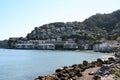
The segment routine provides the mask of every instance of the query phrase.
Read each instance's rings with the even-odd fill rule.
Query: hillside
[[[55,38],[60,37],[64,40],[66,40],[68,38],[72,38],[77,41],[82,40],[101,40],[99,39],[104,38],[110,40],[112,39],[113,40],[117,38],[120,34],[120,10],[116,10],[118,11],[115,11],[109,14],[97,14],[90,17],[82,22],[68,22],[66,23],[62,22],[58,22],[47,24],[37,27],[35,27],[35,28],[32,32],[27,34],[26,38],[29,40],[39,40],[43,39],[41,40],[48,39],[57,39]]]
[[[120,32],[120,10],[116,10],[118,11],[114,11],[113,13],[109,14],[98,14],[94,15],[87,19],[83,22],[87,27],[88,28],[92,28],[90,29],[97,28],[98,31],[102,30],[102,32],[106,32],[106,38],[109,39],[116,39],[120,34],[119,30]]]

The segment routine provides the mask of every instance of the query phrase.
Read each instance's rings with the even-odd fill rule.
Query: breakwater
[[[34,80],[100,80],[100,78],[105,77],[107,74],[107,76],[114,73],[115,71],[115,67],[117,67],[115,66],[120,67],[120,61],[119,57],[116,56],[116,58],[110,57],[106,60],[103,60],[99,58],[95,61],[93,61],[90,63],[87,61],[85,60],[81,63],[83,64],[75,64],[71,66],[65,66],[61,68],[54,70],[56,71],[52,74],[50,74],[46,76],[40,76]],[[92,68],[93,70],[93,72],[87,72],[88,76],[84,75],[84,73],[88,68],[88,70]],[[92,77],[90,76],[91,74],[92,76]],[[109,79],[112,80],[112,79],[113,78]]]

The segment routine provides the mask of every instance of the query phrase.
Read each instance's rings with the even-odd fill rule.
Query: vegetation
[[[12,48],[16,47],[14,46],[16,42],[16,39],[12,38],[9,38],[8,42],[8,46],[11,48]]]
[[[26,39],[22,37],[18,38],[11,38],[13,37],[9,38],[9,39],[7,43],[9,48],[15,48],[15,45],[17,42],[18,44],[20,40],[25,41]]]
[[[117,69],[115,72],[115,76],[118,77],[120,77],[120,69]]]
[[[99,39],[104,38],[110,40],[115,40],[119,35],[120,37],[120,10],[118,10],[110,14],[97,14],[90,17],[84,21],[82,22],[69,22],[65,23],[61,22],[57,22],[43,25],[44,26],[36,27],[35,28],[31,33],[30,33],[25,37],[29,40],[44,39],[56,38],[55,39],[59,36],[64,40],[66,40],[68,38],[73,38],[78,41],[79,40],[101,40]]]

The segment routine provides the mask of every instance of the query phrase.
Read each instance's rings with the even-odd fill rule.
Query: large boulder
[[[89,68],[91,68],[95,67],[95,65],[91,63],[89,63]]]
[[[39,77],[34,80],[43,80],[44,77],[42,76],[37,76]]]
[[[101,67],[103,66],[102,62],[98,62],[97,61],[96,66]]]
[[[109,63],[114,63],[115,61],[116,60],[112,57],[111,57],[109,58],[108,59]]]
[[[56,69],[55,73],[56,72],[57,73],[62,71],[62,69]]]
[[[104,64],[104,61],[102,59],[98,58],[97,61],[98,62],[102,62],[100,63]]]
[[[89,62],[88,64],[88,61],[84,60],[83,63],[83,65],[88,66]]]

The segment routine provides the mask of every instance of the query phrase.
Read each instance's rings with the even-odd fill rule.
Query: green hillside
[[[110,40],[112,39],[113,40],[117,38],[120,34],[120,10],[116,10],[118,11],[115,11],[109,14],[97,14],[92,16],[87,19],[86,19],[82,22],[68,22],[66,23],[62,22],[58,22],[47,24],[37,27],[35,27],[35,28],[31,33],[27,34],[26,38],[29,40],[39,40],[43,39],[41,40],[50,39],[57,39],[55,38],[60,37],[64,40],[66,40],[68,38],[72,38],[76,40],[86,40],[91,39],[98,40],[102,38],[104,38]]]

